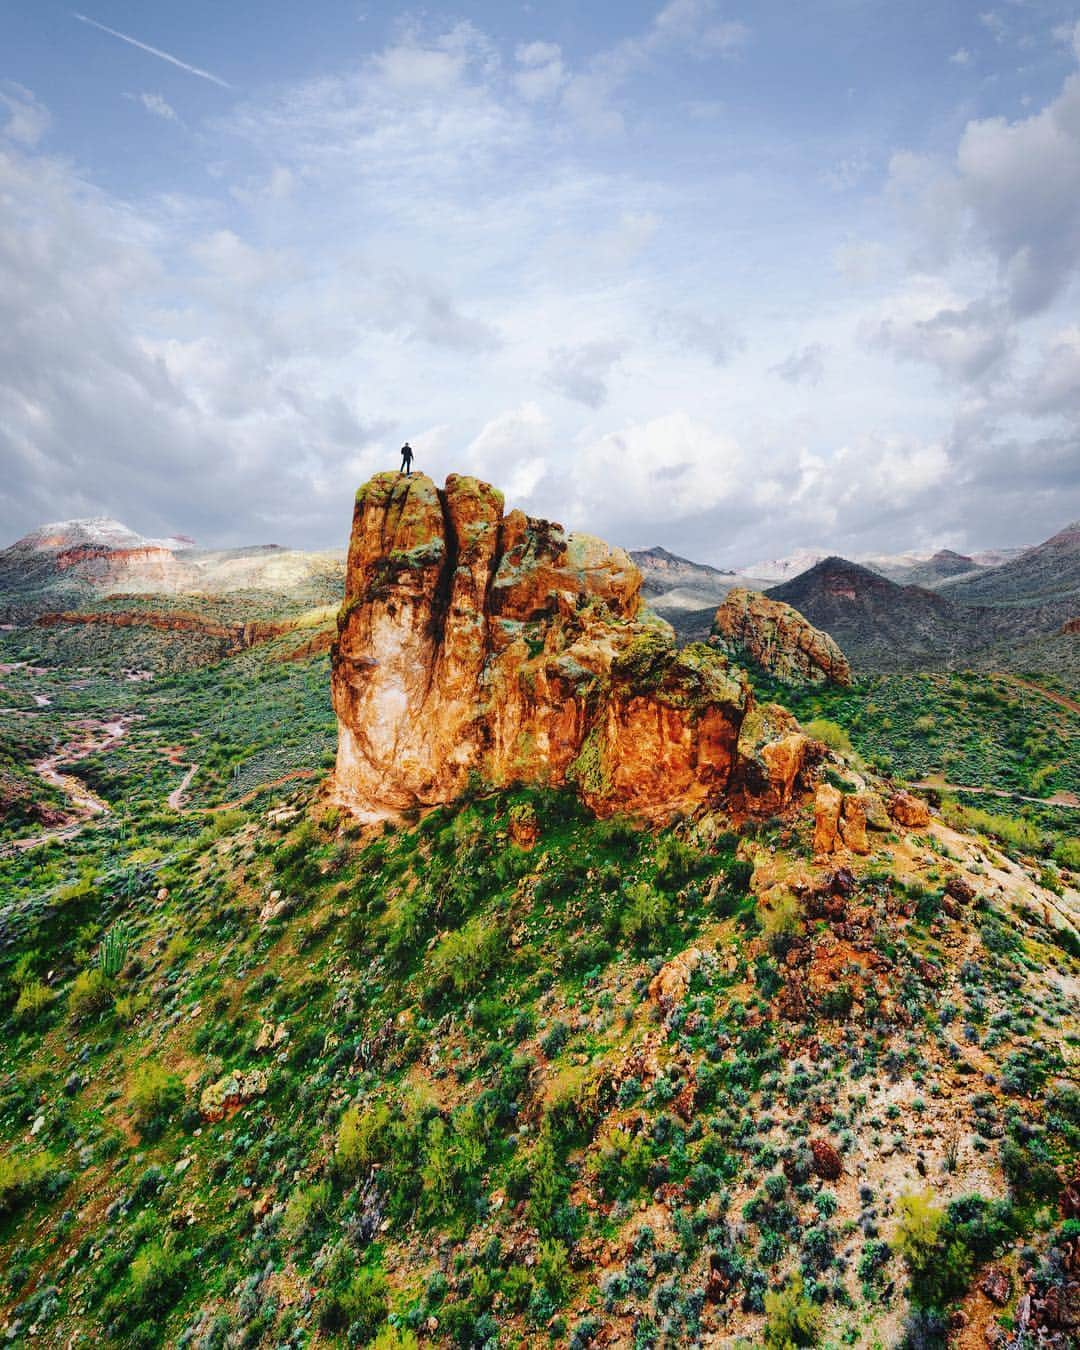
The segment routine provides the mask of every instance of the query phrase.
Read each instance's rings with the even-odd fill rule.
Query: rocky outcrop
[[[737,660],[751,662],[765,673],[782,682],[799,685],[833,683],[848,687],[851,682],[851,669],[846,657],[830,636],[814,627],[796,610],[789,605],[748,589],[740,588],[731,591],[715,614],[711,642]]]
[[[925,801],[904,790],[895,792],[889,803],[889,814],[896,823],[906,828],[924,828],[929,825],[930,819],[929,809]]]
[[[225,641],[234,650],[241,650],[272,639],[294,630],[299,625],[292,621],[253,621],[235,624],[219,623],[187,610],[107,610],[103,611],[69,610],[40,614],[35,621],[37,626],[48,627],[95,625],[129,628],[144,627],[166,632],[188,632]],[[326,650],[330,644],[328,640],[320,650]]]
[[[657,819],[716,799],[740,782],[740,736],[754,701],[745,678],[722,653],[700,643],[678,650],[670,627],[641,608],[641,575],[626,553],[589,536],[566,534],[558,524],[504,511],[501,493],[476,479],[451,474],[443,491],[424,475],[382,473],[357,493],[338,641],[332,650],[332,696],[340,727],[335,792],[361,818],[373,820],[457,797],[472,778],[497,787],[516,782],[575,785],[584,801],[600,815],[626,811]],[[779,800],[790,795],[805,761],[806,738],[777,751],[756,743],[754,772],[745,776]],[[782,734],[801,736],[790,717]]]

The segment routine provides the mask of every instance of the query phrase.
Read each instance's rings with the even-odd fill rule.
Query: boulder
[[[242,1105],[265,1093],[267,1086],[267,1075],[262,1069],[256,1069],[245,1072],[236,1070],[204,1088],[200,1101],[200,1111],[204,1119],[211,1122],[219,1121]]]
[[[866,831],[867,823],[865,806],[861,794],[852,794],[844,798],[840,824],[840,832],[845,847],[852,852],[862,855],[869,853],[870,849]]]
[[[930,821],[929,809],[925,801],[906,791],[901,790],[895,793],[889,802],[889,814],[896,823],[906,828],[926,828]]]
[[[728,594],[714,616],[711,641],[736,660],[748,661],[777,680],[794,685],[834,683],[847,687],[851,682],[850,664],[834,640],[827,634],[815,628],[795,609],[784,603],[745,588],[735,588]]]
[[[817,786],[814,801],[814,813],[815,823],[813,843],[814,854],[827,855],[835,851],[839,835],[839,826],[843,804],[843,795],[839,789],[828,783],[822,783]]]
[[[648,986],[648,997],[668,1012],[684,1000],[689,990],[692,976],[702,962],[703,954],[698,948],[689,948],[664,965]]]

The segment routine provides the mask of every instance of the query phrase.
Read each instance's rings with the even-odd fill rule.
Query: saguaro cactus
[[[125,963],[131,939],[130,931],[124,923],[117,923],[103,936],[99,951],[99,965],[104,976],[109,979],[114,979],[119,973]]]

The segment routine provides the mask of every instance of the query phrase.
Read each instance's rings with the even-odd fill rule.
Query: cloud
[[[1033,415],[1080,414],[1080,327],[1073,325],[1058,332],[1044,348],[1035,369],[1028,374],[1022,385],[1020,402],[1023,409]],[[1080,451],[1075,465],[1080,472]]]
[[[821,383],[825,372],[824,358],[826,349],[821,343],[811,343],[791,353],[781,362],[769,369],[786,383],[817,385]]]
[[[27,147],[36,146],[51,126],[51,117],[48,111],[29,90],[14,82],[5,82],[0,85],[0,105],[7,110],[8,116],[0,130],[0,134],[10,140]]]
[[[80,21],[179,68],[191,74],[227,89],[232,88],[226,81],[208,71],[188,63],[171,54],[105,25],[85,15],[75,12],[72,17]]]
[[[562,100],[563,106],[583,128],[598,136],[618,134],[625,128],[623,115],[615,100],[622,88],[667,54],[676,53],[700,59],[710,56],[731,58],[745,46],[749,38],[749,29],[743,23],[718,18],[715,0],[670,0],[654,16],[651,22],[641,33],[623,39],[599,53],[566,83]]]
[[[559,346],[550,351],[545,380],[566,397],[594,409],[598,409],[607,401],[608,393],[607,381],[625,351],[625,344],[615,340],[596,340],[573,346]]]
[[[968,49],[961,47],[952,54],[948,59],[949,63],[961,67],[966,67],[970,65],[972,61],[972,55]]]
[[[1020,318],[1042,311],[1061,295],[1080,269],[1080,73],[1068,76],[1059,94],[1045,108],[1015,122],[999,116],[967,122],[950,166],[921,155],[897,154],[890,164],[889,194],[915,233],[923,267],[931,260],[944,265],[966,249],[983,250],[993,261],[1011,311]]]
[[[964,303],[943,289],[934,278],[918,277],[907,288],[887,301],[879,318],[864,325],[864,334],[876,345],[904,359],[931,364],[951,379],[975,381],[987,374],[1011,353],[1015,345],[1008,314],[1000,308],[982,301]]]
[[[705,355],[715,367],[727,364],[743,346],[742,341],[724,320],[714,317],[706,317],[692,310],[664,308],[658,312],[654,321],[654,332],[661,341],[672,343],[681,350]]]
[[[521,97],[531,103],[551,99],[557,94],[569,78],[563,62],[561,49],[558,44],[538,41],[518,46],[514,55],[520,68],[514,76],[514,85]]]
[[[180,119],[174,108],[159,94],[142,92],[135,97],[147,111],[163,120],[179,123]]]

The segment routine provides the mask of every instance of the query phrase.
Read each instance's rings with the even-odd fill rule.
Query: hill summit
[[[815,752],[793,717],[780,708],[757,709],[745,677],[720,652],[700,643],[678,650],[671,627],[642,608],[642,576],[625,551],[515,510],[504,516],[502,494],[474,478],[451,475],[442,491],[427,476],[382,473],[357,493],[338,643],[333,652],[333,698],[340,729],[336,782],[340,799],[362,818],[375,819],[455,799],[473,774],[492,784],[574,784],[586,804],[600,816],[626,810],[660,819],[732,792],[751,809],[782,807]]]

